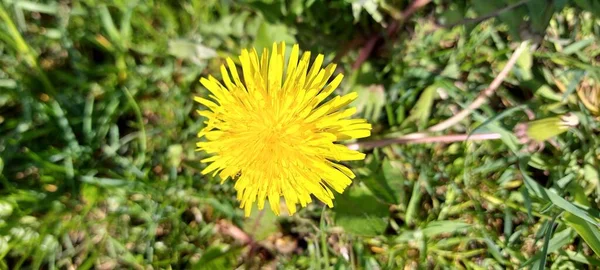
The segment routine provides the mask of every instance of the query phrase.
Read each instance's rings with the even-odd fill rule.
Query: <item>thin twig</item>
[[[442,131],[454,125],[470,115],[472,111],[477,109],[481,106],[486,103],[487,99],[494,93],[504,80],[511,70],[520,56],[528,47],[528,41],[523,41],[519,46],[513,53],[501,71],[492,82],[489,87],[482,91],[474,101],[465,109],[444,121],[437,124],[427,129],[430,132],[435,132]]]
[[[351,144],[347,146],[349,149],[356,150],[360,147],[365,148],[372,148],[381,147],[393,144],[406,144],[429,143],[448,143],[466,141],[476,141],[491,140],[500,139],[501,135],[498,133],[483,133],[479,134],[459,134],[436,136],[414,136],[410,137],[404,136],[396,138],[390,138],[373,141],[358,143]]]
[[[367,42],[360,50],[358,57],[355,61],[351,68],[354,70],[358,70],[364,62],[368,59],[380,37],[379,35],[375,35],[370,38],[369,38]]]
[[[531,0],[523,0],[516,3],[510,5],[482,16],[476,18],[472,18],[466,19],[453,23],[446,25],[438,25],[438,27],[447,28],[452,28],[459,25],[475,24],[480,23],[489,19],[497,16],[505,12],[509,11],[529,2]]]
[[[487,99],[494,93],[501,84],[512,69],[520,55],[528,48],[528,41],[523,41],[513,53],[499,74],[494,79],[488,88],[484,89],[472,103],[468,107],[449,118],[435,125],[428,128],[426,132],[418,132],[405,135],[400,137],[384,139],[375,141],[368,141],[353,143],[346,146],[351,149],[357,149],[361,147],[367,148],[380,147],[396,143],[406,144],[407,143],[420,143],[443,142],[453,142],[448,138],[456,138],[456,141],[472,140],[478,136],[492,136],[488,139],[499,139],[489,134],[474,134],[469,137],[468,135],[446,135],[449,136],[465,136],[464,138],[460,137],[449,137],[443,136],[433,137],[428,134],[441,131],[453,126],[471,114],[471,112],[477,109],[481,106],[486,103]]]

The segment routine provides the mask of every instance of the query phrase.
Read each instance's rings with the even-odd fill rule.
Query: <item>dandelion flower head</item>
[[[207,110],[198,111],[200,115],[206,118],[205,127],[199,132],[198,137],[205,137],[203,141],[197,143],[198,150],[206,152],[209,156],[201,161],[209,164],[201,173],[217,175],[224,181],[230,178],[234,179],[237,198],[248,217],[255,201],[262,210],[267,198],[273,211],[279,216],[280,201],[283,196],[290,215],[296,213],[297,203],[304,207],[312,201],[311,195],[333,208],[333,190],[341,194],[355,176],[351,170],[338,162],[364,159],[365,155],[335,142],[370,136],[371,125],[364,119],[350,119],[357,109],[344,107],[358,97],[355,92],[327,99],[339,85],[344,75],[339,74],[332,79],[336,65],[330,64],[323,68],[324,55],[318,55],[310,65],[310,51],[300,55],[298,44],[294,46],[285,64],[285,43],[274,43],[271,51],[265,48],[260,56],[255,49],[242,51],[239,60],[241,64],[241,75],[232,59],[226,59],[226,65],[221,66],[222,83],[211,76],[200,80],[210,93],[209,98],[196,97],[195,100],[205,106]]]

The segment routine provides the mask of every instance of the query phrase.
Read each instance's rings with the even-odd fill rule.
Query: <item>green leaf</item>
[[[354,22],[358,22],[359,21],[361,12],[363,9],[369,13],[374,20],[379,23],[383,23],[383,15],[379,12],[378,7],[378,1],[376,0],[356,0],[352,1],[352,9],[354,18]]]
[[[523,198],[523,202],[525,207],[527,211],[528,216],[528,220],[531,221],[533,220],[532,209],[532,201],[528,191],[526,187],[521,187],[520,190],[521,195],[522,193]]]
[[[567,224],[577,232],[584,240],[596,254],[600,256],[600,229],[597,225],[591,224],[581,218],[569,213],[566,213],[563,218]],[[575,201],[580,204],[584,206],[590,206],[590,203],[586,194],[583,188],[577,183],[572,183],[569,187],[569,191],[573,196]]]
[[[304,1],[302,0],[292,0],[290,4],[290,11],[297,16],[302,14],[304,10]]]
[[[575,92],[577,88],[585,77],[587,72],[584,70],[573,70],[567,73],[567,74],[571,76],[566,76],[570,82],[569,83],[567,87],[567,88],[563,94],[562,100],[565,101],[569,95],[570,95]]]
[[[593,266],[597,266],[600,265],[600,261],[597,257],[591,256],[586,256],[580,253],[574,252],[575,251],[561,249],[559,252],[562,255],[566,255],[570,259],[574,261],[586,264]]]
[[[437,84],[433,84],[425,89],[421,94],[417,102],[411,111],[410,116],[406,120],[407,123],[416,121],[419,129],[424,129],[427,125],[431,112],[434,100],[435,100],[438,86]]]
[[[82,187],[82,196],[85,201],[86,205],[86,211],[90,210],[91,208],[95,206],[99,198],[99,193],[98,189],[95,185],[87,184],[83,184]]]
[[[383,163],[379,163],[377,159],[372,159],[368,166],[370,170],[370,174],[360,178],[360,179],[371,192],[376,196],[387,203],[391,204],[395,204],[398,202],[397,197],[394,191],[390,185],[387,176],[395,178],[389,175],[391,168],[390,170],[389,160],[385,159]],[[389,174],[386,176],[386,172]],[[386,167],[386,163],[388,164]]]
[[[193,41],[184,39],[177,39],[173,40],[170,40],[168,44],[168,53],[178,58],[190,61],[196,64],[200,64],[204,61],[208,59],[216,57],[217,55],[216,51],[211,48],[205,46],[198,42]]]
[[[560,102],[560,101],[564,100],[564,96],[556,92],[549,86],[545,84],[543,85],[542,85],[535,91],[535,95],[538,96],[554,101],[556,101]]]
[[[566,223],[576,231],[590,247],[594,252],[598,256],[600,256],[600,230],[597,225],[589,222],[578,216],[569,213],[565,213],[563,217]]]
[[[529,0],[526,4],[529,10],[529,16],[532,30],[538,33],[545,33],[545,29],[546,29],[555,11],[555,7],[553,1],[543,0]]]
[[[574,0],[572,1],[583,9],[592,12],[596,17],[600,17],[600,3],[599,3],[595,0]]]
[[[548,249],[548,253],[550,253],[555,252],[559,250],[564,246],[572,242],[574,237],[575,237],[575,233],[573,229],[568,227],[559,232],[555,232],[552,238],[549,242]]]
[[[424,181],[425,183],[425,177],[427,177],[424,172],[421,172],[418,179],[413,185],[413,189],[411,197],[407,208],[405,217],[406,223],[410,225],[414,223],[414,219],[416,215],[417,211],[417,209],[420,205],[420,203],[423,192],[421,192],[421,186]]]
[[[523,50],[523,51],[517,60],[517,61],[516,65],[519,67],[522,80],[531,80],[533,75],[531,69],[533,65],[533,55],[531,51],[532,50]]]
[[[0,201],[0,218],[4,218],[3,219],[8,217],[13,213],[13,209],[14,209],[12,204],[6,201]]]
[[[524,180],[525,185],[529,191],[531,193],[542,200],[552,202],[552,204],[596,226],[600,226],[598,222],[592,214],[576,206],[555,193],[546,189],[540,185],[528,175],[524,170],[527,166],[527,162],[524,158],[520,163],[521,170]]]
[[[499,262],[503,264],[505,264],[507,263],[505,259],[504,259],[500,248],[489,236],[485,236],[483,239],[483,240],[486,244],[488,248],[488,252]]]
[[[391,160],[386,157],[383,161],[382,165],[382,169],[384,177],[390,189],[390,191],[395,199],[396,203],[403,201],[405,196],[405,188],[404,190],[405,182],[405,176],[403,173],[403,167],[400,161]]]
[[[568,228],[560,233],[558,233],[550,239],[551,234],[552,222],[545,222],[542,229],[539,231],[545,235],[543,244],[542,249],[538,252],[532,257],[521,265],[521,268],[531,265],[530,269],[544,269],[544,268],[548,254],[557,251],[561,247],[566,244],[572,242],[572,235],[573,229]]]
[[[56,3],[50,4],[34,3],[36,2],[26,1],[20,0],[15,3],[15,7],[18,8],[32,12],[36,12],[54,15],[58,13],[58,6]]]
[[[374,195],[364,186],[355,185],[352,186],[342,194],[337,196],[335,200],[335,205],[332,210],[335,214],[335,223],[349,233],[366,236],[374,236],[382,233],[387,226],[389,213],[387,205],[379,202],[379,198]]]
[[[444,25],[449,25],[457,23],[463,20],[464,20],[464,15],[465,11],[462,6],[456,3],[449,3],[449,4],[448,8],[443,10],[439,16],[439,18],[440,22]]]
[[[256,38],[254,42],[254,46],[260,54],[264,48],[271,50],[273,43],[283,41],[289,44],[297,43],[295,37],[291,34],[286,26],[282,24],[271,24],[265,21],[263,21],[259,26],[256,34]]]
[[[381,114],[383,108],[386,104],[386,96],[384,87],[381,85],[375,85],[365,86],[361,85],[356,87],[351,90],[358,92],[358,98],[352,102],[351,106],[356,107],[357,112],[361,113],[364,117],[371,122],[377,122]]]
[[[548,251],[549,242],[554,229],[555,219],[556,221],[557,216],[555,216],[552,221],[546,222],[544,227],[545,233],[544,241],[542,250],[538,252],[539,259],[535,260],[534,265],[533,263],[532,269],[536,269],[545,270],[546,260],[549,252]]]
[[[211,206],[220,213],[229,218],[233,218],[234,214],[235,216],[235,211],[234,207],[230,204],[211,197],[206,199],[205,198],[205,202]]]
[[[587,38],[589,39],[585,39],[577,41],[571,44],[563,49],[562,52],[565,55],[570,55],[580,51],[587,47],[591,45],[595,42],[595,38]]]
[[[231,249],[226,245],[216,245],[210,247],[205,251],[200,259],[194,264],[193,269],[218,269],[216,270],[224,269],[222,270],[235,268],[234,261],[235,263],[235,254],[239,252],[239,248],[235,248]]]
[[[518,151],[519,147],[518,139],[516,137],[513,132],[507,130],[498,124],[496,123],[490,123],[486,125],[486,126],[489,131],[499,133],[503,142],[511,151],[516,153]],[[473,112],[472,114],[475,120],[482,122],[486,122],[487,118],[479,113]]]
[[[428,223],[426,227],[422,229],[422,233],[428,238],[430,238],[440,234],[449,233],[454,233],[465,230],[469,229],[473,225],[464,222],[447,220],[441,221],[435,221]]]
[[[515,38],[519,38],[519,31],[523,21],[528,12],[526,8],[521,7],[512,9],[508,12],[503,12],[497,16],[501,22],[507,25],[510,31],[510,34]],[[489,1],[483,1],[472,1],[473,7],[481,17],[482,16],[490,14],[495,14],[499,10],[511,4],[510,1],[503,0]]]
[[[177,168],[180,164],[182,159],[183,149],[182,145],[178,144],[174,144],[174,145],[169,146],[167,150],[167,157],[169,161],[169,165],[172,167]]]
[[[527,105],[523,104],[518,106],[507,109],[496,115],[491,117],[475,128],[469,133],[470,135],[475,133],[482,128],[486,127],[489,124],[503,119],[508,116],[509,116],[518,111],[522,111],[526,109]]]
[[[111,15],[106,5],[102,4],[98,6],[98,11],[104,28],[106,32],[107,32],[111,42],[118,45],[120,49],[124,49],[122,45],[122,38],[120,33],[117,29],[115,25]]]

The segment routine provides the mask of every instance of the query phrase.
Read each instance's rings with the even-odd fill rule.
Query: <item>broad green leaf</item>
[[[350,233],[366,236],[374,236],[383,232],[387,226],[389,213],[387,205],[379,201],[379,198],[372,194],[366,187],[358,185],[352,186],[342,194],[337,196],[334,202],[333,212],[335,213],[335,224],[344,228],[344,230]]]
[[[529,12],[529,17],[531,25],[532,30],[540,34],[544,33],[555,11],[555,6],[553,1],[541,0],[529,0],[526,4],[528,8]]]
[[[395,195],[390,187],[387,182],[386,179],[381,171],[377,171],[370,176],[365,177],[361,179],[365,186],[376,196],[387,203],[393,204],[398,202]]]
[[[373,158],[371,162],[370,161],[368,165],[370,170],[369,175],[361,177],[361,181],[372,193],[383,201],[390,204],[394,204],[398,203],[397,195],[394,190],[390,185],[390,180],[387,178],[390,177],[393,181],[397,179],[389,174],[391,171],[388,158],[384,159],[383,163],[380,163],[377,159]]]

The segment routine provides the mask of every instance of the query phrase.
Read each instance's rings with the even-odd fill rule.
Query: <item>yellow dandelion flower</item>
[[[333,208],[333,190],[341,194],[355,176],[351,170],[337,162],[364,159],[365,155],[335,142],[370,136],[371,125],[364,119],[347,119],[356,112],[356,108],[342,109],[357,97],[356,92],[326,100],[339,85],[344,75],[339,74],[327,84],[336,67],[334,63],[322,68],[324,56],[319,54],[310,67],[310,52],[305,52],[300,57],[298,45],[294,45],[285,69],[285,43],[274,44],[270,55],[268,49],[264,49],[260,58],[255,49],[251,51],[243,50],[239,56],[243,82],[232,59],[226,59],[226,65],[221,66],[223,84],[211,76],[199,80],[210,92],[210,100],[198,96],[194,99],[209,109],[198,112],[206,118],[205,126],[197,136],[207,139],[197,143],[198,149],[211,155],[200,162],[210,163],[201,173],[219,175],[223,181],[229,178],[234,179],[240,207],[245,209],[245,215],[249,217],[253,203],[258,202],[258,208],[262,209],[267,198],[273,211],[278,215],[282,195],[290,214],[295,213],[298,202],[303,208],[311,202],[311,195]]]

